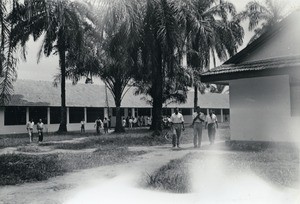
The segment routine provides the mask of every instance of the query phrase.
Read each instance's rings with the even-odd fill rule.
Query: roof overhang
[[[247,78],[259,77],[277,75],[283,75],[287,74],[290,75],[296,73],[300,73],[300,56],[291,56],[289,57],[283,57],[274,59],[270,59],[236,64],[222,65],[216,68],[202,74],[201,79],[202,82],[215,82],[219,83],[228,84],[230,80],[234,80],[238,79]]]

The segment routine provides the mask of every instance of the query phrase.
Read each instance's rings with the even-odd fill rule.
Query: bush
[[[62,166],[58,159],[58,155],[34,155],[12,154],[5,155],[0,155],[0,173],[1,177],[0,181],[0,185],[9,185],[27,182],[45,180],[51,177],[63,174],[66,170],[62,168]]]
[[[188,155],[181,159],[172,160],[167,164],[163,166],[156,171],[152,174],[148,176],[146,183],[146,187],[161,190],[163,190],[175,193],[186,193],[190,192],[191,181],[190,178],[190,173],[188,170],[188,162],[186,161],[189,161],[192,154],[188,154]]]

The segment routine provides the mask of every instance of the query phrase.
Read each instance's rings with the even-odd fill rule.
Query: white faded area
[[[100,183],[85,189],[78,190],[72,198],[64,204],[79,204],[83,203],[94,204],[102,203],[111,204],[127,203],[134,204],[179,204],[186,203],[201,204],[205,203],[214,204],[267,204],[265,203],[280,204],[284,203],[293,204],[300,203],[299,190],[293,189],[289,189],[277,188],[267,183],[251,172],[241,172],[233,174],[223,165],[222,156],[217,154],[209,154],[203,159],[196,160],[191,166],[192,184],[192,193],[184,194],[179,194],[155,191],[156,190],[142,189],[138,184],[137,174],[124,174],[111,179],[104,180]]]

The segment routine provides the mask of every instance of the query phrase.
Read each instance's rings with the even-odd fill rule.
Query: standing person
[[[37,124],[37,129],[39,137],[39,142],[42,142],[43,140],[43,130],[44,122],[43,124],[42,119],[39,119],[39,122]]]
[[[202,123],[205,122],[205,115],[201,112],[200,112],[201,110],[199,106],[196,107],[196,112],[194,112],[192,116],[193,118],[193,123],[192,121],[193,127],[194,137],[193,144],[194,142],[194,147],[197,148],[197,147],[200,148],[202,139]]]
[[[133,120],[130,116],[129,121],[129,128],[132,129],[133,125]]]
[[[109,115],[108,120],[108,127],[110,131],[111,128],[111,115]]]
[[[95,122],[96,132],[98,134],[100,134],[100,129],[102,125],[102,121],[101,121],[100,117],[98,117]]]
[[[208,130],[208,134],[209,140],[211,145],[214,144],[216,131],[216,128],[218,128],[218,124],[217,117],[213,112],[211,109],[209,112],[209,115],[206,116],[206,119],[205,128],[209,129]]]
[[[184,119],[182,114],[180,112],[179,114],[178,108],[175,108],[175,112],[171,115],[171,122],[173,130],[173,136],[172,141],[173,147],[174,147],[178,146],[176,147],[180,148],[179,144],[180,142],[181,130],[185,131],[183,130],[185,129],[184,124]]]
[[[105,134],[108,133],[109,122],[107,118],[105,117],[103,121],[104,132]]]
[[[122,124],[125,129],[126,125],[126,121],[125,118],[123,118],[122,123]]]
[[[81,133],[84,133],[85,131],[85,120],[83,118],[81,121]]]
[[[34,124],[33,119],[32,119],[28,121],[26,127],[28,132],[30,143],[33,141],[33,130]]]

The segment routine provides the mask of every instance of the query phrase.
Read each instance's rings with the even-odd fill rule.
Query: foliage
[[[238,19],[243,21],[245,20],[249,20],[248,29],[250,31],[254,31],[254,36],[250,39],[249,44],[259,37],[260,36],[269,29],[276,23],[282,20],[284,16],[283,12],[287,6],[288,5],[281,0],[265,0],[265,4],[255,1],[251,1],[246,5],[246,9],[237,15]]]
[[[24,53],[24,58],[26,58],[26,51],[25,46],[31,35],[35,41],[41,37],[43,37],[43,42],[39,53],[38,62],[42,53],[47,57],[53,54],[58,54],[59,58],[61,89],[61,122],[58,131],[63,132],[67,131],[66,122],[66,99],[65,84],[66,62],[66,55],[73,55],[80,56],[81,47],[83,39],[83,28],[82,20],[78,14],[77,6],[76,2],[61,0],[56,1],[38,0],[25,0],[23,4],[19,4],[17,11],[12,14],[13,18],[12,23],[14,26],[12,31],[12,36],[15,46],[19,43],[23,47]]]
[[[188,154],[188,155],[181,159],[172,160],[167,164],[161,167],[156,171],[150,175],[148,175],[147,182],[147,186],[145,187],[152,188],[159,190],[169,191],[175,193],[187,193],[191,191],[191,180],[188,165],[188,161],[187,159],[193,154]]]
[[[17,76],[16,68],[17,60],[14,56],[16,50],[13,44],[11,33],[13,26],[10,22],[14,17],[14,16],[9,17],[9,12],[14,13],[18,5],[16,0],[10,1],[4,0],[0,2],[0,58],[0,105],[4,105],[8,103],[13,92],[13,82],[16,80]],[[12,6],[11,11],[9,10]]]

